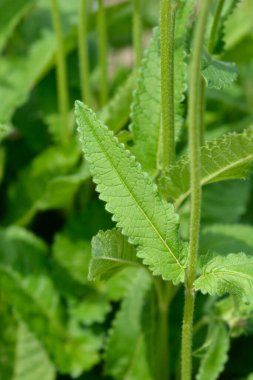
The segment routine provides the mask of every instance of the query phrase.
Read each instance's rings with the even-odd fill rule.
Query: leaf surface
[[[144,264],[149,266],[154,275],[161,275],[164,279],[171,280],[176,284],[184,279],[184,268],[186,257],[186,245],[179,240],[178,233],[178,217],[175,213],[173,206],[162,201],[155,186],[147,174],[143,173],[140,166],[126,149],[122,146],[108,129],[99,121],[91,110],[80,102],[76,102],[76,115],[79,127],[78,129],[80,136],[82,148],[90,165],[90,169],[97,187],[101,199],[105,201],[107,210],[113,214],[113,218],[124,235],[128,236],[130,243],[137,245],[137,256],[143,259]]]
[[[216,89],[220,90],[229,86],[237,79],[237,66],[235,63],[222,61],[217,60],[206,54],[204,57],[203,61],[202,74],[206,83],[207,87]]]
[[[195,289],[200,291],[205,294],[208,293],[212,295],[216,294],[220,296],[226,293],[235,295],[241,298],[246,302],[253,302],[253,257],[245,255],[244,253],[240,253],[236,254],[232,253],[226,256],[216,256],[205,265],[202,269],[201,275],[195,282]]]

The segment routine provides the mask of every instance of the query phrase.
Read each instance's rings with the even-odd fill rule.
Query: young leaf
[[[118,230],[114,229],[103,232],[105,231],[100,231],[92,240],[92,257],[90,262],[89,271],[89,279],[107,278],[119,270],[124,268],[126,266],[138,265],[141,263],[136,256],[136,250],[134,246],[129,243],[126,237],[121,234]]]
[[[202,174],[201,184],[203,185],[219,181],[234,179],[245,178],[251,166],[253,159],[253,134],[252,129],[248,129],[239,134],[233,133],[226,135],[214,141],[209,142],[201,148]],[[162,186],[168,193],[169,197],[175,200],[176,205],[180,205],[188,196],[190,192],[190,185],[189,162],[188,157],[182,157],[169,171],[168,176],[166,177]]]
[[[150,380],[152,379],[149,372],[149,367],[146,359],[145,344],[141,324],[141,317],[145,296],[149,289],[151,284],[151,280],[148,274],[141,268],[128,286],[128,289],[119,311],[114,321],[110,332],[106,350],[105,361],[106,359],[106,372],[118,380],[123,380],[127,378],[133,380]]]
[[[171,280],[176,284],[184,279],[184,269],[186,257],[186,245],[179,240],[178,233],[178,217],[171,204],[165,204],[159,196],[157,189],[147,174],[143,173],[140,166],[131,155],[117,140],[109,130],[97,119],[95,114],[86,106],[76,101],[76,115],[79,126],[78,130],[80,135],[82,147],[86,158],[90,164],[90,169],[102,200],[107,202],[106,209],[112,213],[118,227],[122,229],[123,234],[128,236],[130,243],[137,245],[137,256],[143,259],[144,264],[149,266],[154,275],[160,275],[167,280]]]
[[[211,342],[204,356],[201,361],[199,371],[196,378],[198,380],[216,380],[224,368],[224,366],[228,358],[229,342],[229,337],[227,329],[223,323],[216,323],[213,327],[211,333]]]
[[[231,85],[237,78],[237,67],[235,63],[215,60],[211,56],[206,53],[203,60],[202,74],[205,80],[207,87],[211,88],[215,88],[219,90],[227,87]]]
[[[203,267],[200,277],[195,282],[195,289],[200,291],[205,294],[208,293],[212,295],[216,294],[220,296],[226,293],[235,295],[241,298],[246,302],[253,302],[253,257],[247,256],[243,253],[233,254],[233,253],[226,256],[216,256]]]

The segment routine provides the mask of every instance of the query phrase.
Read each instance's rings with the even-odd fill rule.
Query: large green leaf
[[[109,333],[109,337],[106,349],[105,362],[106,360],[106,372],[118,380],[124,380],[128,379],[135,380],[153,380],[149,372],[149,366],[146,358],[145,343],[144,336],[141,325],[141,316],[145,298],[145,296],[149,289],[151,284],[151,280],[148,274],[142,269],[140,269],[129,285],[128,289],[120,309],[115,318],[112,328]]]
[[[126,237],[121,234],[118,230],[114,229],[103,232],[105,231],[100,231],[92,240],[92,256],[89,268],[89,279],[107,278],[119,270],[124,268],[126,266],[138,265],[142,262],[136,257],[136,250],[134,246],[129,243]]]
[[[240,253],[236,254],[232,253],[226,256],[217,256],[210,260],[202,269],[200,277],[195,282],[195,289],[200,291],[205,294],[208,293],[212,295],[216,294],[221,296],[225,293],[233,294],[243,299],[244,301],[253,303],[253,257],[245,255],[244,253]]]
[[[1,289],[9,303],[11,303],[22,319],[41,342],[48,351],[61,372],[76,375],[81,374],[83,370],[91,368],[99,359],[98,351],[101,345],[101,336],[96,336],[91,331],[84,329],[74,329],[70,321],[63,318],[59,295],[49,275],[49,259],[47,255],[47,250],[43,243],[32,234],[20,228],[13,227],[1,231],[0,248],[0,285]]]
[[[95,114],[86,106],[76,101],[76,115],[79,127],[78,129],[80,136],[82,148],[90,165],[90,169],[97,187],[101,199],[105,201],[107,210],[112,213],[114,219],[122,230],[123,234],[128,236],[130,243],[137,245],[137,256],[143,259],[144,264],[148,265],[152,272],[156,275],[161,275],[164,279],[171,280],[176,284],[184,279],[184,269],[186,257],[186,245],[179,240],[178,233],[178,217],[175,213],[173,206],[162,201],[155,186],[147,174],[143,173],[140,166],[126,149],[122,146],[108,129],[97,119]]]
[[[201,148],[202,173],[201,184],[203,185],[219,181],[241,178],[245,178],[251,167],[253,159],[253,136],[252,129],[248,129],[239,134],[233,133],[226,135],[214,141],[209,142]],[[163,189],[175,202],[178,207],[190,194],[190,182],[189,161],[188,157],[182,157],[175,166],[171,167],[168,175],[162,184]]]
[[[229,340],[229,335],[224,323],[216,323],[212,328],[210,332],[211,338],[210,344],[208,347],[206,352],[201,361],[199,370],[196,379],[199,380],[216,380],[224,368],[224,366],[228,358]]]

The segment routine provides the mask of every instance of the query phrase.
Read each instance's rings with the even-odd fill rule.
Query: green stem
[[[135,54],[135,69],[137,73],[141,63],[142,43],[142,25],[140,11],[140,0],[133,0],[133,42]]]
[[[102,106],[107,103],[108,97],[108,89],[107,66],[107,33],[106,26],[105,11],[104,7],[103,0],[98,0],[97,26],[98,34],[98,44],[99,56],[100,78],[100,105]]]
[[[174,163],[175,157],[174,121],[174,42],[175,18],[177,6],[175,0],[161,0],[161,95],[162,117],[161,123],[162,139],[162,147],[161,151],[162,157],[162,167],[163,171],[167,171],[169,166]]]
[[[89,64],[87,43],[88,37],[88,31],[87,33],[88,25],[88,12],[89,0],[80,0],[80,13],[78,31],[79,56],[80,73],[81,83],[81,88],[82,98],[83,102],[87,104],[87,105],[91,105],[91,93],[89,77]]]
[[[218,4],[216,8],[213,22],[210,34],[210,36],[208,44],[208,51],[211,53],[213,53],[216,41],[217,33],[218,28],[221,15],[223,6],[224,6],[225,0],[219,0]]]
[[[199,123],[201,127],[200,132],[200,144],[203,146],[205,142],[205,120],[206,102],[206,84],[204,79],[202,76],[200,86],[200,90],[199,101],[200,99],[199,106]]]
[[[192,336],[195,298],[195,293],[193,284],[196,277],[197,260],[198,254],[199,238],[201,203],[201,170],[200,147],[200,133],[201,127],[199,114],[201,75],[201,58],[204,41],[205,29],[207,23],[208,15],[212,0],[206,0],[201,3],[200,11],[194,32],[192,53],[190,67],[189,100],[188,108],[189,110],[188,120],[189,126],[189,143],[190,165],[191,191],[191,206],[190,229],[189,255],[188,260],[188,267],[186,272],[185,287],[185,299],[182,334],[181,365],[182,380],[190,380],[192,369]]]
[[[59,9],[57,0],[51,0],[51,11],[53,24],[56,36],[57,46],[56,54],[57,66],[57,86],[59,107],[61,118],[61,122],[62,126],[61,131],[61,141],[63,145],[68,143],[70,138],[70,134],[68,114],[69,110],[69,96],[68,91],[67,76],[64,47],[62,30],[61,26],[61,22]]]

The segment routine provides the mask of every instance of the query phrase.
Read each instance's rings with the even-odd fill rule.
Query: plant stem
[[[135,70],[137,73],[141,63],[142,43],[142,25],[140,11],[140,0],[133,0],[133,42],[135,54]]]
[[[162,116],[161,124],[162,138],[162,167],[163,171],[167,171],[169,165],[173,164],[175,159],[174,122],[174,36],[175,26],[176,4],[174,0],[161,0],[161,74],[161,94]]]
[[[188,267],[186,272],[185,287],[185,299],[182,334],[181,365],[182,380],[190,380],[192,369],[192,336],[195,298],[195,293],[193,285],[196,277],[197,259],[198,253],[199,237],[201,206],[201,170],[200,147],[200,133],[201,127],[199,113],[200,96],[201,74],[201,58],[204,41],[205,29],[207,22],[208,14],[212,0],[206,0],[201,3],[200,11],[194,32],[192,53],[191,56],[190,71],[189,94],[189,102],[188,106],[189,112],[188,118],[189,128],[189,143],[190,165],[191,191],[191,206],[190,229],[189,255],[188,260]]]
[[[65,58],[65,54],[63,40],[63,36],[62,32],[60,14],[57,0],[51,0],[51,11],[53,24],[56,36],[57,46],[56,54],[57,64],[57,83],[58,99],[61,118],[61,122],[62,126],[60,135],[62,144],[65,145],[69,142],[70,135],[68,115],[69,107],[69,100],[67,78],[66,65]]]
[[[215,46],[217,33],[217,31],[222,11],[223,5],[224,7],[225,0],[219,0],[216,8],[213,22],[210,34],[210,36],[208,44],[208,51],[212,54]]]
[[[98,0],[97,26],[98,34],[98,44],[99,56],[100,78],[100,106],[104,105],[108,99],[108,89],[107,66],[107,35],[105,15],[105,11],[104,7],[103,0]]]
[[[88,50],[87,46],[88,34],[87,30],[88,28],[88,10],[89,0],[80,0],[80,12],[78,32],[79,54],[80,75],[81,81],[81,86],[82,98],[83,102],[87,104],[87,105],[91,105],[91,93],[89,77],[89,67]]]

